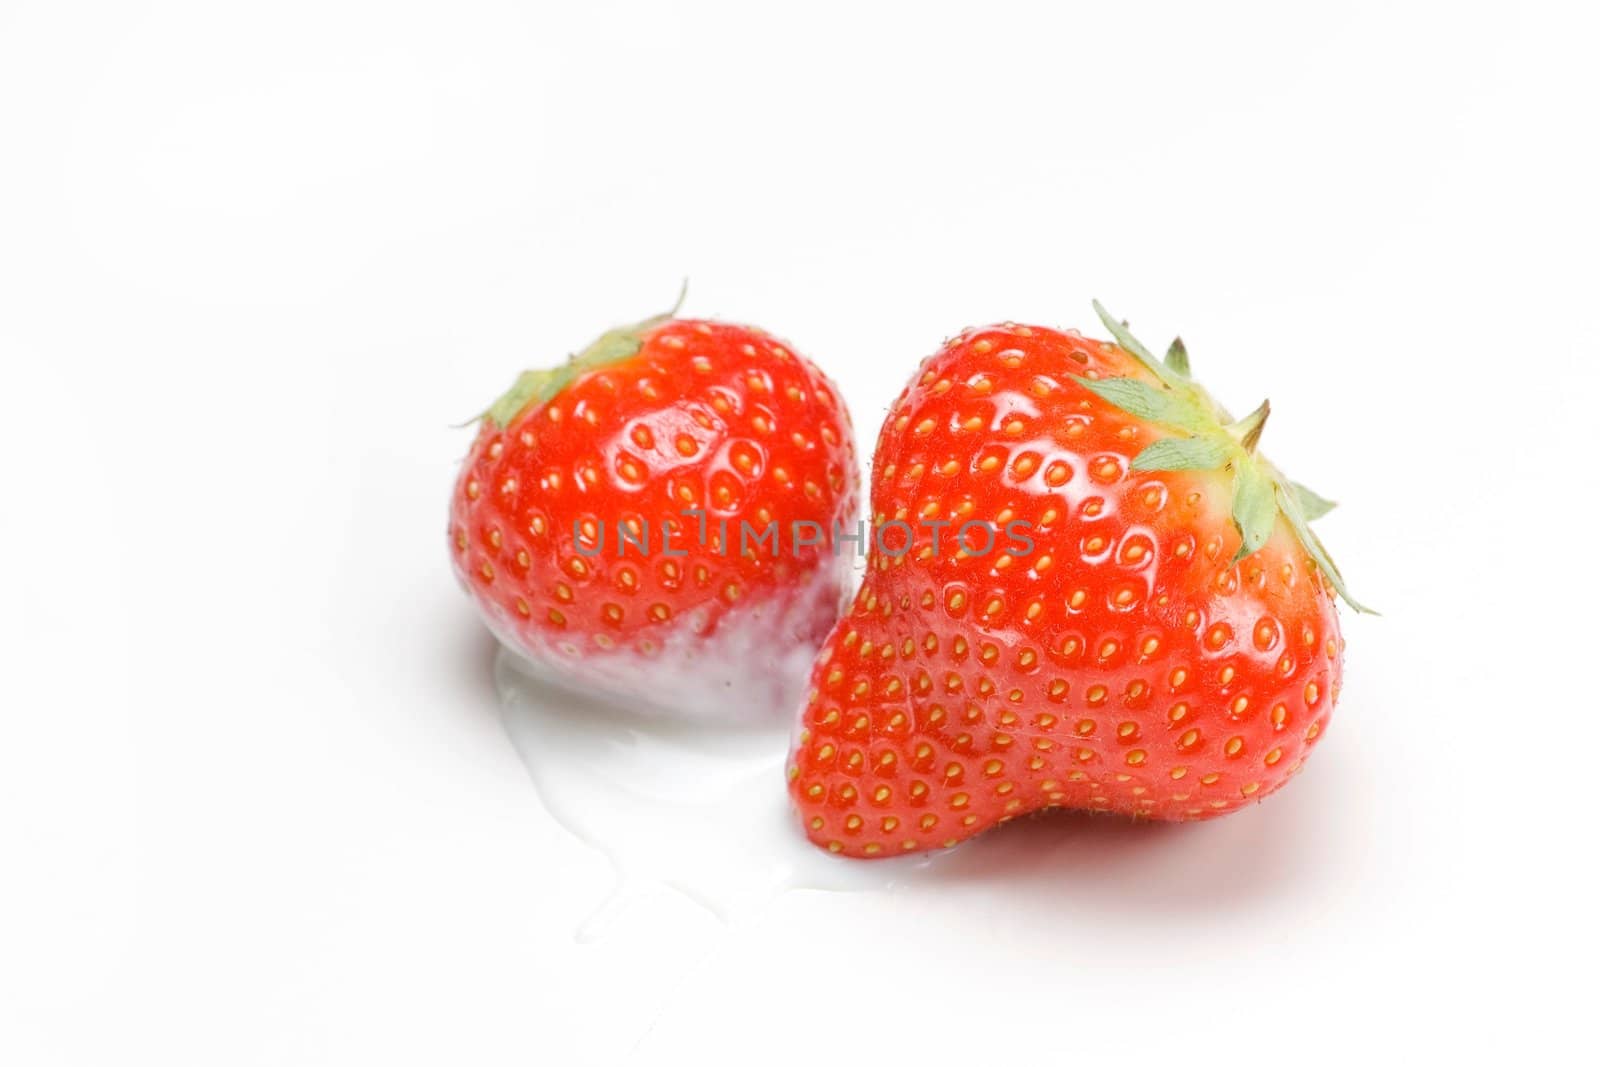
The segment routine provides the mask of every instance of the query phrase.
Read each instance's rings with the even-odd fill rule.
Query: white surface
[[[0,11],[0,892],[0,1063],[17,1064],[808,1062],[1322,1062],[1396,1052],[1551,1063],[1588,1044],[1595,934],[1594,392],[1600,387],[1593,5],[560,4],[473,3],[83,4],[8,0]],[[691,312],[754,321],[788,337],[841,382],[865,444],[915,361],[964,324],[1007,318],[1088,327],[1095,295],[1155,343],[1181,330],[1205,382],[1237,410],[1271,394],[1267,450],[1293,475],[1345,504],[1321,526],[1356,591],[1387,616],[1347,620],[1348,684],[1330,736],[1294,786],[1261,807],[1208,826],[1134,829],[1067,818],[1016,828],[936,880],[890,893],[791,893],[729,927],[667,889],[633,900],[595,945],[571,937],[611,885],[609,866],[547,816],[501,724],[490,674],[492,647],[446,568],[445,500],[468,417],[515,375],[669,300],[687,273]]]

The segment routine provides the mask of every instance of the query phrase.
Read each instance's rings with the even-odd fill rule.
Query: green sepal
[[[1081,385],[1120,409],[1145,420],[1161,423],[1195,432],[1203,427],[1206,414],[1195,402],[1192,395],[1132,378],[1117,378],[1095,379],[1073,376]]]
[[[1276,494],[1279,509],[1284,514],[1297,538],[1319,569],[1326,575],[1339,597],[1356,612],[1375,615],[1380,613],[1351,598],[1342,575],[1318,537],[1310,528],[1294,494],[1279,484]]]
[[[1159,439],[1146,446],[1131,462],[1131,469],[1145,471],[1218,470],[1228,461],[1230,448],[1227,441],[1214,435],[1202,435],[1189,437],[1172,437]]]
[[[1168,381],[1169,373],[1142,344],[1129,331],[1126,325],[1114,319],[1098,301],[1094,299],[1093,307],[1101,321],[1112,334],[1118,345],[1135,357],[1141,364],[1161,381]]]
[[[1186,378],[1190,376],[1190,366],[1186,348],[1180,337],[1176,337],[1170,344],[1163,361],[1166,366],[1178,374]]]
[[[1232,561],[1236,563],[1261,548],[1271,536],[1276,522],[1278,510],[1275,498],[1275,483],[1258,462],[1244,462],[1236,465],[1231,506],[1232,518],[1241,536],[1241,544]]]
[[[554,368],[523,371],[510,388],[496,400],[482,416],[503,429],[531,405],[546,403],[581,375],[600,367],[630,358],[638,352],[643,342],[643,335],[656,326],[673,318],[681,307],[686,295],[687,283],[685,279],[676,302],[670,310],[628,325],[608,330],[583,350],[569,357],[566,363]]]
[[[1336,503],[1323,497],[1300,483],[1292,481],[1288,483],[1307,522],[1314,521],[1328,513],[1336,507]]]

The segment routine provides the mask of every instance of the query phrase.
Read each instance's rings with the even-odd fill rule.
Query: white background
[[[1594,394],[1600,383],[1596,18],[1589,4],[1122,4],[126,3],[2,2],[0,25],[0,1061],[8,1064],[693,1063],[1320,1062],[1396,1054],[1559,1062],[1593,1043],[1597,708]],[[1236,410],[1273,399],[1267,449],[1294,476],[1344,503],[1320,526],[1357,593],[1386,615],[1347,621],[1348,681],[1330,736],[1297,784],[1269,803],[1215,824],[1161,831],[1067,818],[1028,824],[958,874],[889,894],[792,894],[731,929],[666,890],[636,902],[600,944],[574,944],[571,930],[607,887],[605,864],[546,816],[501,726],[487,674],[491,647],[445,565],[445,500],[471,417],[523,366],[553,363],[603,328],[666,304],[687,274],[691,313],[756,322],[786,336],[842,383],[865,445],[914,362],[963,325],[1008,318],[1089,329],[1096,295],[1155,344],[1181,329],[1202,378]]]

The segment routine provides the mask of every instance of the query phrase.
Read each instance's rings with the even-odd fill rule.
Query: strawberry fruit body
[[[1306,523],[1333,505],[1284,477],[1255,450],[1268,408],[1236,422],[1192,381],[1181,341],[1159,362],[1102,311],[1119,343],[1012,324],[967,330],[926,361],[886,416],[872,467],[872,522],[885,533],[874,539],[863,586],[816,659],[788,770],[792,798],[812,842],[848,857],[877,857],[947,847],[1014,817],[1052,807],[1164,820],[1208,819],[1256,802],[1286,783],[1324,732],[1340,688],[1343,644],[1333,602],[1344,583]]]
[[[633,710],[756,719],[789,713],[802,693],[811,657],[837,618],[847,591],[848,561],[834,550],[834,532],[857,517],[858,486],[851,423],[832,382],[791,347],[755,328],[667,316],[610,331],[559,369],[527,372],[485,415],[451,497],[449,536],[453,567],[491,629],[531,672],[561,684],[610,694]]]

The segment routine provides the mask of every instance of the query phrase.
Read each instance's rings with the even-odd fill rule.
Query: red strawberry
[[[609,332],[554,371],[527,371],[487,412],[452,496],[450,536],[454,567],[499,639],[551,680],[609,692],[643,708],[671,708],[690,714],[772,715],[796,705],[814,651],[837,618],[846,592],[847,562],[833,550],[835,525],[855,521],[858,492],[852,428],[829,379],[788,345],[751,327],[673,318],[669,314]],[[793,523],[816,524],[793,538]]]
[[[872,501],[876,538],[863,587],[816,660],[789,770],[791,792],[810,839],[835,852],[865,858],[948,846],[1021,814],[1059,807],[1169,820],[1211,818],[1259,800],[1290,779],[1325,728],[1340,685],[1343,646],[1333,601],[1343,582],[1307,523],[1332,505],[1284,477],[1256,451],[1268,405],[1236,422],[1192,380],[1180,341],[1160,363],[1096,305],[1119,345],[1040,327],[1004,325],[966,331],[928,359],[888,414],[873,463]]]

